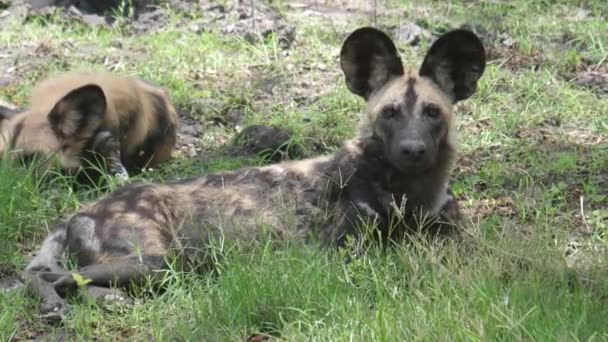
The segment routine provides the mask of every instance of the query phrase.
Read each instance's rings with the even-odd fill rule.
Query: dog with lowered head
[[[87,206],[61,223],[50,234],[24,272],[30,288],[42,298],[42,312],[61,317],[67,309],[63,296],[77,286],[72,275],[60,267],[57,261],[66,248],[75,256],[79,266],[78,273],[89,281],[88,290],[96,294],[112,285],[124,285],[145,280],[166,268],[165,258],[176,251],[187,262],[196,266],[212,239],[219,238],[253,241],[270,230],[275,238],[302,241],[317,241],[326,246],[342,246],[348,237],[358,238],[360,223],[372,221],[382,240],[397,239],[407,233],[422,215],[439,219],[439,227],[449,227],[458,216],[457,204],[448,194],[448,182],[455,155],[453,104],[472,96],[485,67],[485,54],[482,42],[472,33],[465,30],[454,30],[443,35],[431,46],[418,71],[405,71],[396,48],[387,34],[366,26],[351,33],[344,42],[340,54],[340,61],[348,89],[366,100],[367,107],[357,135],[333,154],[306,160],[284,162],[270,166],[247,168],[161,184],[132,184],[119,189],[100,200]],[[404,218],[397,225],[392,225],[394,215]]]
[[[27,161],[35,157],[40,158],[44,170],[50,167],[53,157],[57,157],[58,167],[66,171],[73,171],[85,167],[101,158],[108,172],[123,177],[144,167],[155,165],[169,158],[176,142],[177,113],[166,92],[158,86],[140,79],[99,72],[76,72],[56,75],[44,80],[34,87],[30,95],[29,108],[25,110],[16,110],[0,106],[0,150]]]

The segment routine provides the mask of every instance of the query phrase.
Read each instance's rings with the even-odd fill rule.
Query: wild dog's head
[[[367,116],[364,129],[383,144],[384,156],[393,167],[405,173],[416,173],[426,171],[436,163],[441,148],[451,144],[452,126],[452,108],[455,103],[469,97],[475,92],[478,79],[482,76],[485,68],[485,53],[482,43],[473,32],[460,29],[449,32],[440,37],[430,48],[418,71],[405,72],[397,50],[391,39],[385,33],[373,28],[365,27],[356,30],[347,37],[341,49],[340,60],[348,88],[352,92],[364,98],[367,102]]]
[[[86,85],[70,91],[55,102],[51,108],[34,108],[23,111],[8,118],[2,125],[2,137],[0,144],[0,150],[8,149],[19,156],[27,157],[32,155],[46,157],[52,154],[56,154],[62,167],[67,169],[81,167],[81,153],[102,123],[107,105],[103,90],[98,85]]]

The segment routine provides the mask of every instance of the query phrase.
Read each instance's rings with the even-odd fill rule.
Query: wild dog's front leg
[[[21,275],[28,291],[29,292],[41,300],[40,312],[43,319],[53,323],[59,322],[66,316],[69,311],[66,301],[57,293],[53,284],[47,281],[37,273],[25,271]]]
[[[164,257],[155,255],[144,255],[140,256],[124,257],[111,262],[87,266],[80,269],[76,272],[84,279],[90,281],[88,284],[98,286],[108,287],[113,286],[126,286],[132,284],[144,284],[149,278],[153,281],[158,280],[164,275],[162,271],[165,269]],[[78,284],[75,278],[70,274],[66,274],[53,281],[54,286],[56,291],[60,293],[68,293],[76,288]]]
[[[437,219],[430,229],[431,233],[437,236],[452,236],[458,233],[462,227],[463,221],[463,217],[459,207],[458,201],[455,198],[450,188],[448,188],[444,202],[439,211]]]
[[[375,239],[378,238],[384,242],[388,237],[386,218],[384,211],[373,202],[367,201],[362,198],[356,199],[354,198],[347,206],[340,220],[334,229],[329,229],[328,233],[330,233],[332,237],[326,237],[327,242],[338,247],[344,246],[349,237],[358,239],[368,237]]]
[[[102,156],[105,162],[107,170],[110,173],[121,179],[126,180],[129,176],[126,169],[121,162],[120,141],[117,133],[113,132],[110,130],[101,130],[94,136],[92,145],[91,147],[92,151]]]
[[[68,310],[67,304],[59,295],[55,290],[53,284],[42,277],[43,273],[51,273],[64,275],[68,273],[58,265],[58,260],[66,246],[67,236],[67,222],[62,222],[46,238],[35,256],[28,265],[25,270],[21,275],[28,291],[41,299],[42,304],[40,310],[45,318],[52,321],[60,320],[67,314]]]
[[[27,290],[32,294],[40,298],[41,302],[40,308],[41,318],[50,323],[57,323],[63,320],[69,312],[69,306],[63,297],[76,290],[77,284],[72,273],[67,271],[53,272],[30,272],[26,271],[21,274]],[[106,302],[115,302],[130,303],[128,298],[120,289],[90,285],[85,286],[85,292],[94,299]]]
[[[38,272],[42,271],[53,272],[60,272],[64,270],[58,265],[58,260],[66,247],[67,235],[67,222],[63,222],[58,225],[47,237],[43,242],[40,248],[25,270],[29,272]]]

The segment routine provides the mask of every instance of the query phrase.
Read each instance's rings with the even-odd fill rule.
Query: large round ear
[[[92,130],[96,129],[101,123],[107,107],[106,98],[102,88],[97,85],[89,84],[71,91],[56,103],[54,107],[48,115],[48,119],[52,129],[61,138],[73,137],[80,136],[87,136],[93,133]]]
[[[340,54],[340,64],[345,76],[346,83],[350,91],[367,99],[376,91],[386,84],[392,78],[403,75],[404,72],[402,62],[399,56],[396,48],[391,39],[383,32],[371,27],[364,27],[356,30],[349,35],[344,42]]]
[[[420,68],[419,75],[429,77],[451,98],[454,103],[467,98],[471,96],[476,90],[477,82],[484,72],[486,60],[485,51],[482,43],[478,37],[472,32],[462,29],[458,29],[449,32],[440,37],[430,48]]]

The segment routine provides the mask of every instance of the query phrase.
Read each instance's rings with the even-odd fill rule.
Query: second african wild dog
[[[0,151],[8,150],[10,154],[26,160],[32,157],[40,157],[45,168],[50,164],[51,157],[57,155],[60,168],[67,170],[75,170],[92,162],[96,154],[103,157],[108,171],[126,178],[127,173],[161,162],[169,158],[176,141],[177,114],[166,92],[159,87],[143,80],[106,73],[64,73],[43,81],[32,90],[28,110],[17,111],[2,107],[0,113],[3,120],[1,124]]]
[[[409,229],[406,224],[419,215],[446,216],[442,209],[450,211],[457,218],[457,203],[446,194],[455,152],[452,104],[472,96],[485,67],[485,52],[480,40],[470,31],[455,30],[445,34],[433,44],[418,71],[405,72],[394,44],[386,34],[373,28],[359,28],[346,39],[341,50],[340,58],[348,89],[367,100],[366,114],[357,135],[334,154],[307,160],[285,162],[270,166],[249,168],[163,184],[134,184],[121,188],[65,220],[49,235],[24,273],[32,290],[42,297],[42,311],[55,315],[64,314],[66,306],[62,296],[76,287],[75,279],[58,265],[58,259],[66,248],[75,255],[80,267],[77,272],[91,281],[89,291],[142,281],[166,268],[164,261],[168,253],[176,253],[190,265],[199,266],[211,239],[221,238],[254,241],[269,229],[276,239],[316,240],[325,245],[342,245],[348,236],[357,236],[360,220],[375,220],[377,229],[383,239],[397,238]],[[398,209],[405,218],[395,230],[389,231],[390,219]]]

